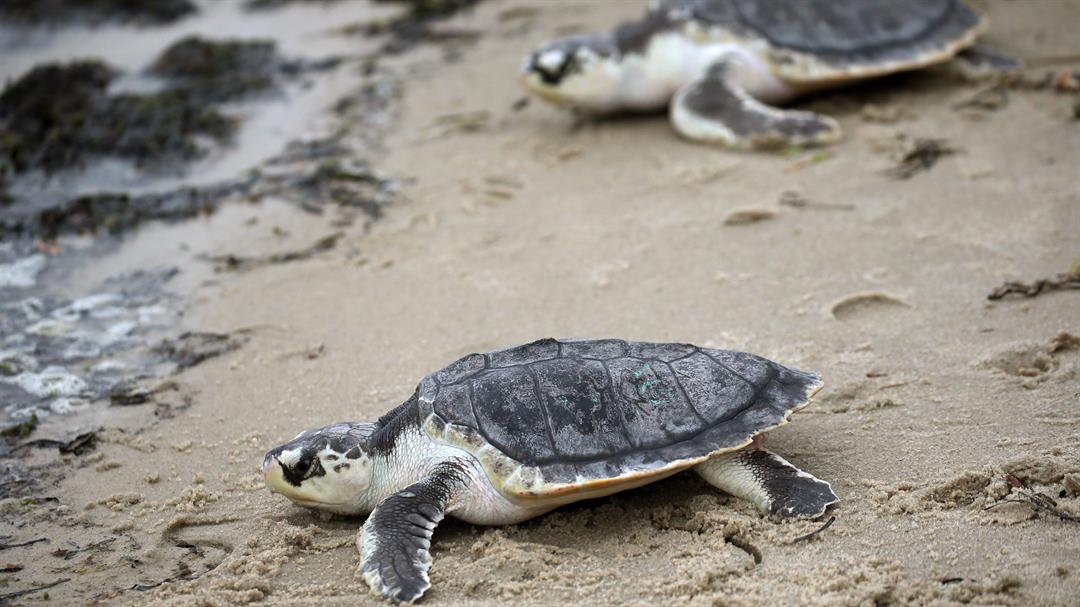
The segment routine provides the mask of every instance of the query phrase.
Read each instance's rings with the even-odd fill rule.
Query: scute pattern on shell
[[[710,32],[710,36],[750,47],[762,47],[769,62],[782,79],[797,82],[871,77],[941,63],[975,42],[975,37],[986,28],[986,19],[975,13],[961,0],[728,0],[662,0],[642,22],[656,24],[649,33],[692,25],[695,30]],[[638,39],[637,45],[643,48],[644,42]]]
[[[418,394],[419,414],[435,440],[446,440],[475,453],[497,482],[510,474],[535,479],[540,490],[582,482],[646,473],[742,446],[757,433],[783,423],[791,412],[804,405],[821,384],[819,378],[751,354],[688,345],[610,340],[564,340],[546,339],[490,353],[469,355],[422,379]]]

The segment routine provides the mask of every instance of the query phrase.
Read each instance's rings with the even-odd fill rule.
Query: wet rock
[[[4,0],[0,5],[0,20],[16,23],[48,24],[118,22],[163,25],[196,13],[198,7],[190,0]]]

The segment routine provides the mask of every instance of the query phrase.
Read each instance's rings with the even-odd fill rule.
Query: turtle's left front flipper
[[[757,100],[735,80],[735,58],[720,59],[707,70],[701,78],[686,85],[678,91],[671,103],[670,110],[672,124],[680,134],[691,140],[721,144],[737,148],[780,148],[796,145],[824,144],[839,139],[841,132],[837,122],[830,117],[806,111],[785,110],[769,106]]]
[[[373,592],[399,602],[411,603],[419,598],[430,585],[428,573],[431,562],[429,551],[433,531],[443,517],[453,499],[464,487],[459,467],[447,464],[425,479],[413,484],[383,500],[370,515],[363,528],[357,542],[361,557],[361,573]]]

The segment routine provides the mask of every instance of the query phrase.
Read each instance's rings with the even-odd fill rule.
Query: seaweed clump
[[[149,95],[123,94],[110,95],[107,88],[119,73],[99,60],[85,60],[64,64],[48,64],[36,67],[4,89],[0,99],[0,178],[36,169],[49,173],[78,165],[94,155],[108,155],[130,159],[141,167],[174,157],[193,158],[202,152],[194,137],[202,135],[223,141],[235,131],[235,122],[180,90],[172,89]]]
[[[187,160],[199,157],[204,150],[197,139],[201,136],[224,142],[235,132],[236,122],[215,109],[214,104],[268,91],[276,87],[276,75],[288,68],[271,41],[255,40],[212,41],[192,36],[170,45],[147,71],[165,80],[165,89],[152,94],[108,93],[110,85],[120,73],[97,59],[38,66],[5,88],[0,97],[0,192],[5,178],[39,168],[47,173],[78,166],[93,156],[113,156],[131,160],[141,168],[174,159]]]
[[[268,91],[276,87],[276,75],[292,66],[286,66],[277,52],[274,42],[269,40],[235,40],[215,41],[193,36],[189,36],[171,45],[157,58],[148,71],[153,75],[168,79],[172,88],[209,102],[221,102]]]
[[[448,17],[463,9],[470,8],[478,4],[482,0],[374,0],[379,3],[391,3],[408,5],[407,17],[422,20]],[[250,10],[257,10],[277,8],[296,2],[317,3],[328,4],[339,0],[248,0],[244,5]]]
[[[476,37],[475,32],[450,31],[437,31],[431,27],[432,22],[450,18],[460,11],[476,6],[482,0],[376,0],[376,2],[406,4],[409,8],[403,15],[385,22],[372,24],[366,28],[366,35],[374,35],[389,34],[390,40],[382,46],[382,51],[388,54],[397,54],[405,52],[420,44],[428,42],[443,42],[459,40],[467,41]]]
[[[406,9],[402,14],[387,20],[347,27],[346,31],[362,33],[369,36],[389,35],[390,40],[383,45],[382,52],[388,54],[400,54],[426,42],[439,42],[474,38],[475,34],[467,32],[439,32],[432,29],[430,23],[451,17],[460,11],[473,8],[483,0],[373,0],[378,3],[406,5]],[[247,0],[245,6],[250,10],[262,10],[278,8],[297,2],[328,4],[339,0]]]
[[[407,4],[409,9],[409,15],[415,19],[422,19],[422,20],[443,18],[451,16],[461,10],[471,8],[478,4],[482,0],[376,0],[376,2],[387,3]]]
[[[141,23],[153,25],[167,24],[197,12],[197,7],[192,0],[4,0],[0,5],[0,19],[11,22],[36,24],[53,23],[88,22],[94,24],[109,21],[127,23]]]

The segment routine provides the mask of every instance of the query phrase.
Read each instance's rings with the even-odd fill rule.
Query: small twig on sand
[[[1019,478],[1011,474],[1006,474],[1005,479],[1008,484],[1017,490],[1024,499],[1006,499],[983,509],[988,510],[1005,503],[1028,503],[1038,511],[1044,511],[1054,515],[1062,520],[1080,523],[1080,516],[1061,510],[1052,499],[1045,495],[1031,491]]]
[[[53,439],[37,439],[25,442],[17,446],[13,451],[31,447],[44,448],[56,447],[63,454],[71,454],[80,455],[84,452],[93,448],[97,438],[96,433],[92,431],[86,433],[80,434],[69,441],[65,441]]]
[[[47,538],[37,538],[39,539],[30,540],[25,542],[8,544],[0,544],[0,550],[27,546],[42,542],[48,541]]]
[[[320,253],[334,249],[340,240],[345,236],[344,232],[336,232],[320,239],[310,246],[306,248],[267,255],[255,256],[250,257],[233,254],[206,256],[199,257],[215,264],[215,271],[238,271],[247,270],[266,265],[287,263],[309,259]]]
[[[828,529],[836,520],[835,514],[819,528],[807,534],[794,539],[791,543],[793,544],[801,541],[808,540]]]
[[[144,583],[137,583],[132,586],[131,589],[139,592],[145,592],[156,588],[164,584],[176,581],[184,581],[188,579],[182,576],[176,576],[170,577],[157,582],[142,584]]]
[[[59,548],[51,553],[54,557],[62,558],[65,560],[69,560],[81,553],[95,550],[99,550],[109,547],[117,538],[106,538],[106,539],[86,546],[82,548],[67,549]]]
[[[990,300],[998,300],[1003,298],[1007,295],[1015,293],[1027,297],[1034,297],[1043,292],[1056,290],[1073,289],[1080,289],[1080,270],[1075,269],[1067,273],[1062,273],[1050,278],[1037,280],[1030,283],[1026,283],[1015,281],[1009,281],[993,290],[987,297]]]
[[[49,589],[71,580],[69,579],[61,579],[52,583],[45,585],[11,593],[0,595],[0,605],[4,604],[13,599],[40,591]]]

